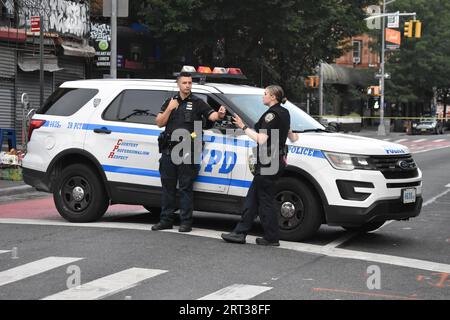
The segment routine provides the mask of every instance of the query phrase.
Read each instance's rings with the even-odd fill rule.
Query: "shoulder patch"
[[[273,120],[275,116],[274,113],[268,113],[265,117],[264,119],[266,123],[267,123]]]

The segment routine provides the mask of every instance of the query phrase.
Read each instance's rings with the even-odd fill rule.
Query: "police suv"
[[[87,222],[99,220],[111,204],[125,204],[142,205],[152,213],[160,213],[161,189],[159,167],[158,136],[163,129],[156,127],[155,118],[165,100],[175,95],[178,89],[175,80],[162,80],[102,79],[66,82],[52,94],[31,120],[27,153],[23,160],[23,181],[39,190],[52,193],[57,210],[66,220],[74,222]],[[365,231],[377,229],[387,220],[406,220],[419,214],[422,206],[422,174],[405,146],[384,141],[331,132],[288,100],[283,106],[290,111],[292,130],[299,133],[299,139],[293,143],[288,140],[288,165],[282,177],[276,182],[275,199],[281,237],[285,240],[302,240],[312,236],[322,224],[341,226],[347,229]],[[217,110],[222,105],[227,106],[227,116],[222,122],[205,123],[203,138],[204,142],[203,157],[198,177],[194,185],[194,208],[198,211],[239,214],[253,176],[247,163],[255,143],[240,130],[236,130],[230,119],[232,114],[237,113],[249,127],[253,126],[268,108],[262,104],[263,89],[245,85],[207,82],[193,85],[192,92]]]

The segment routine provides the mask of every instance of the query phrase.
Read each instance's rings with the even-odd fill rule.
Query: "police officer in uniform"
[[[159,171],[160,171],[162,190],[162,205],[161,209],[160,222],[152,226],[152,230],[173,229],[174,212],[177,210],[176,201],[176,191],[177,181],[179,184],[180,206],[180,223],[179,232],[189,232],[192,230],[193,192],[193,183],[198,174],[199,165],[195,163],[195,157],[201,154],[195,155],[192,143],[189,157],[188,152],[178,155],[185,160],[180,164],[174,163],[172,156],[179,156],[171,152],[178,142],[171,140],[172,133],[177,129],[185,129],[191,134],[186,136],[193,141],[196,139],[202,139],[201,134],[196,136],[194,129],[194,121],[202,121],[202,117],[214,122],[224,118],[227,110],[222,105],[217,113],[205,102],[191,93],[192,85],[192,77],[190,73],[182,72],[177,78],[177,84],[180,92],[174,97],[166,101],[162,106],[161,110],[156,119],[156,123],[160,128],[165,126],[165,130],[160,136],[158,140],[161,154]]]
[[[257,143],[258,147],[258,153],[255,171],[253,180],[244,203],[243,213],[240,221],[231,233],[221,235],[225,241],[233,243],[245,243],[245,239],[252,226],[254,219],[259,215],[264,231],[264,237],[256,239],[256,244],[263,245],[279,246],[279,231],[278,220],[274,205],[274,185],[277,178],[282,175],[286,162],[287,153],[286,140],[289,136],[290,141],[296,141],[299,135],[290,130],[290,114],[280,103],[285,102],[283,89],[280,86],[272,85],[266,88],[264,94],[263,103],[269,107],[256,124],[254,130],[247,127],[242,121],[239,116],[233,115],[234,123],[240,128],[244,130],[245,134]],[[271,162],[262,161],[259,150],[266,147],[267,153],[270,157]],[[272,136],[275,130],[278,130],[279,136],[279,141],[272,141]],[[267,170],[274,165],[273,161],[277,161],[276,170]]]

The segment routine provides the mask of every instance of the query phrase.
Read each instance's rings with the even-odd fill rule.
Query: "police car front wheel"
[[[103,216],[107,209],[109,204],[109,200],[104,186],[98,174],[89,166],[81,164],[73,164],[64,168],[56,184],[53,194],[55,205],[58,211],[62,217],[71,222],[89,222],[98,220]]]
[[[278,217],[280,234],[280,238],[284,240],[294,241],[298,241],[306,239],[314,235],[321,224],[323,220],[323,214],[318,197],[312,188],[307,184],[301,180],[289,177],[283,177],[278,179],[275,185],[275,193],[276,209],[278,213]]]

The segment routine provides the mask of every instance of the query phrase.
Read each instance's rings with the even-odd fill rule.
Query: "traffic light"
[[[309,76],[304,80],[305,82],[305,86],[308,87],[313,88],[317,88],[319,87],[319,83],[320,79],[319,76]]]
[[[413,36],[413,27],[414,21],[412,20],[408,20],[410,21],[406,21],[404,25],[404,36],[407,37],[412,38]]]
[[[415,26],[414,35],[415,38],[421,38],[421,21],[419,20],[415,20],[417,21],[414,21]]]
[[[371,96],[380,96],[380,87],[378,86],[370,86],[367,90],[367,94]]]

